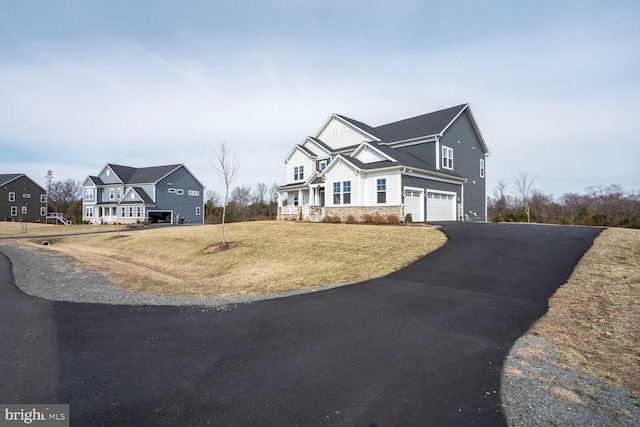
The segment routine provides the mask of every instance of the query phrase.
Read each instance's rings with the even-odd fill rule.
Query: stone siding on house
[[[396,215],[402,220],[404,220],[402,213],[403,213],[403,207],[398,205],[399,206],[353,206],[329,207],[325,208],[325,216],[331,215],[332,216],[339,216],[344,223],[349,215],[353,216],[357,222],[363,222],[363,216],[366,214],[374,215],[379,214],[385,218],[390,215]]]

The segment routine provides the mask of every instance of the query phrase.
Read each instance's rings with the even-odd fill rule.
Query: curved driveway
[[[595,228],[528,225],[447,223],[442,228],[450,240],[442,249],[387,277],[320,292],[242,305],[221,312],[201,307],[144,307],[52,302],[25,295],[14,286],[10,263],[0,253],[0,403],[70,403],[72,425],[271,425],[275,426],[356,425],[505,425],[499,394],[501,366],[511,346],[546,309],[549,296],[567,279],[600,230]]]

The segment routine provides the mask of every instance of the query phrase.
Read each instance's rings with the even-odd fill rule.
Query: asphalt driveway
[[[442,249],[387,277],[325,291],[244,305],[222,311],[199,307],[143,307],[53,302],[27,296],[15,287],[8,261],[0,253],[0,403],[70,403],[72,425],[273,425],[281,426],[350,425],[506,425],[500,403],[500,373],[504,359],[513,343],[546,311],[548,298],[569,276],[577,262],[601,230],[593,228],[527,225],[448,223],[442,227],[450,240]]]

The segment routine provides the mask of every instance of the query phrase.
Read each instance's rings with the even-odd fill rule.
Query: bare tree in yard
[[[69,219],[73,216],[77,221],[78,213],[81,217],[81,206],[79,213],[77,210],[77,204],[76,202],[82,198],[82,186],[80,182],[72,179],[67,179],[63,181],[52,181],[49,185],[49,193],[48,208],[62,214]]]
[[[269,195],[268,204],[268,208],[269,206],[268,213],[269,217],[275,217],[277,213],[278,199],[279,192],[278,191],[278,183],[273,183],[269,189],[268,197]]]
[[[532,187],[537,178],[537,176],[530,177],[528,172],[521,171],[519,175],[513,178],[513,184],[516,191],[516,195],[519,199],[525,210],[527,217],[527,222],[530,222],[530,203]]]
[[[248,208],[251,201],[251,188],[247,186],[242,186],[234,188],[231,194],[231,200],[236,204],[238,212],[237,213],[237,220],[242,221],[246,220],[248,216]]]
[[[210,160],[212,166],[225,186],[225,193],[222,218],[222,248],[228,248],[225,239],[225,217],[229,196],[229,190],[232,183],[237,177],[239,168],[239,163],[236,158],[235,154],[230,153],[227,148],[225,143],[222,143],[219,147],[215,154],[216,158]]]

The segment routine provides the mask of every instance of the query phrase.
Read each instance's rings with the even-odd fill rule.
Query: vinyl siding
[[[442,146],[453,148],[453,171],[468,179],[464,186],[463,215],[469,215],[469,220],[486,221],[486,179],[488,166],[484,151],[466,110],[445,133],[440,141]],[[480,159],[485,159],[485,177],[480,177]]]
[[[402,188],[409,187],[419,188],[425,190],[425,195],[428,190],[443,191],[456,193],[456,197],[459,201],[461,198],[461,187],[460,185],[448,183],[412,176],[402,175]],[[427,216],[426,197],[423,201],[423,210],[425,213],[425,219]]]
[[[191,223],[202,224],[204,217],[203,201],[204,199],[204,189],[184,167],[180,167],[169,175],[157,183],[156,188],[156,207],[151,210],[163,210],[172,211],[185,218],[185,223]],[[184,194],[169,193],[169,188],[182,189]],[[189,190],[195,191],[199,191],[199,196],[189,196]],[[200,215],[196,215],[196,207],[200,207]]]
[[[369,148],[368,149],[366,145],[365,148],[361,149],[360,150],[355,157],[358,161],[359,160],[364,163],[370,163],[388,160],[388,158],[384,156],[376,150]]]
[[[317,136],[317,138],[329,146],[335,149],[358,145],[364,141],[370,141],[371,137],[364,133],[353,128],[334,118],[332,118],[326,126],[321,131]]]
[[[427,163],[431,165],[435,166],[436,164],[435,142],[423,142],[418,144],[397,148],[398,150],[406,152],[412,154]]]
[[[316,169],[315,161],[311,159],[304,153],[298,149],[290,158],[287,164],[287,183],[301,183],[305,182]],[[304,166],[304,178],[301,180],[295,180],[294,167]]]
[[[360,202],[362,193],[362,185],[360,176],[356,175],[352,169],[344,163],[334,165],[327,175],[327,178],[325,182],[325,206],[329,207],[336,206],[360,206]],[[351,181],[351,203],[348,205],[338,204],[340,205],[334,205],[333,200],[333,182],[341,182],[341,190],[343,181]]]
[[[380,173],[368,173],[362,181],[363,206],[384,206],[388,205],[393,206],[401,205],[401,180],[399,171],[391,173],[387,172],[382,172]],[[382,204],[377,203],[377,179],[381,178],[386,178],[386,203]]]

